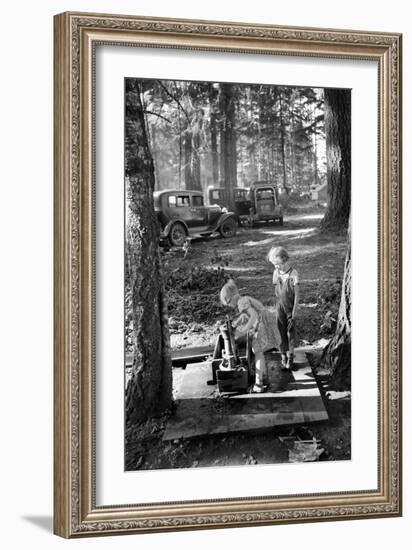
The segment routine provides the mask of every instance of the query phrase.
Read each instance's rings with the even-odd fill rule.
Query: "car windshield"
[[[258,189],[256,193],[257,200],[272,199],[274,195],[273,189],[269,188],[264,188],[266,189]]]
[[[245,189],[241,189],[243,190],[236,190],[235,193],[235,199],[238,200],[243,200],[246,198],[247,190]]]

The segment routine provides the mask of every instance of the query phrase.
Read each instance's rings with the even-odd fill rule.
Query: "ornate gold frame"
[[[401,38],[400,34],[267,26],[222,22],[197,21],[96,14],[64,13],[55,17],[55,203],[55,362],[54,397],[55,417],[54,440],[54,532],[64,537],[260,525],[283,523],[393,516],[401,515],[401,146]],[[376,60],[379,65],[379,167],[379,363],[379,489],[375,491],[283,497],[268,497],[146,505],[97,507],[95,503],[94,452],[94,237],[93,63],[95,45],[104,43],[228,51]]]

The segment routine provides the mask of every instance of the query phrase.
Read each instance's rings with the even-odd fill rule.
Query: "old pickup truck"
[[[222,207],[228,207],[229,204],[234,204],[234,212],[239,222],[245,222],[253,226],[257,222],[273,222],[283,226],[283,213],[282,206],[279,204],[277,188],[269,182],[261,181],[256,181],[251,186],[242,188],[238,187],[229,190],[223,187],[209,187],[208,192],[209,204],[217,204]]]

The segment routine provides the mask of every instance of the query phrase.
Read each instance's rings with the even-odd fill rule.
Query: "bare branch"
[[[157,82],[171,99],[177,103],[182,111],[185,115],[189,124],[191,122],[187,112],[177,97],[176,97],[164,86],[160,80],[157,81]]]
[[[145,110],[143,111],[145,114],[149,114],[155,116],[164,120],[168,122],[169,123],[171,123],[171,120],[164,116],[149,110]]]

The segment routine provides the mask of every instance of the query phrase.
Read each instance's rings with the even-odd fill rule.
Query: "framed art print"
[[[55,17],[55,534],[67,537],[390,516],[401,515],[401,131],[401,36],[397,34],[64,12]]]

